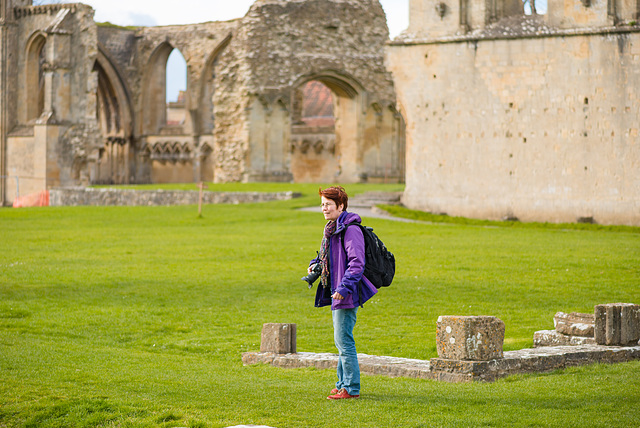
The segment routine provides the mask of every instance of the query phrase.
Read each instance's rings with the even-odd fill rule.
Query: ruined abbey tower
[[[395,182],[404,180],[404,123],[396,108],[396,97],[391,77],[384,64],[384,48],[389,36],[384,13],[377,0],[257,0],[243,18],[226,22],[208,22],[190,25],[143,28],[124,28],[94,23],[92,8],[79,3],[33,6],[31,0],[0,0],[0,88],[0,201],[8,205],[18,193],[26,194],[54,187],[108,183],[141,183],[219,181],[322,181],[341,182],[382,181]],[[187,63],[187,89],[179,101],[166,105],[166,61],[174,48],[179,50]]]
[[[388,47],[388,64],[393,74],[401,112],[406,120],[406,189],[403,202],[411,208],[450,215],[495,219],[518,219],[526,221],[575,222],[640,225],[640,0],[548,0],[548,13],[539,16],[525,15],[520,0],[410,0],[410,27]]]

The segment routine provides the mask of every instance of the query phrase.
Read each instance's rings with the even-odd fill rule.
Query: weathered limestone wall
[[[550,27],[539,20],[521,18],[470,34],[430,39],[411,39],[409,34],[388,48],[388,60],[398,89],[399,101],[407,123],[407,184],[403,202],[410,208],[452,215],[491,219],[516,218],[525,221],[571,222],[592,220],[598,223],[640,225],[640,99],[635,88],[640,87],[640,26],[569,31]]]
[[[9,180],[17,182],[6,190],[4,201],[12,201],[19,191],[22,195],[42,190],[50,186],[87,183],[87,155],[99,137],[96,120],[96,77],[92,71],[96,50],[96,27],[93,21],[93,9],[82,4],[27,7],[13,2],[12,12],[15,19],[15,30],[19,36],[14,38],[11,47],[11,55],[3,56],[10,60],[9,65],[14,67],[9,75],[11,90],[2,93],[9,99],[5,114],[10,116],[5,129],[6,161],[1,173],[12,176]],[[43,93],[37,94],[39,85],[43,86]],[[39,61],[41,65],[42,75],[38,76]],[[41,48],[42,57],[37,56]]]
[[[15,188],[15,183],[8,177],[11,172],[7,168],[8,155],[7,140],[9,131],[14,127],[17,121],[17,100],[16,91],[17,87],[16,76],[13,71],[17,69],[17,55],[16,48],[19,34],[13,11],[14,4],[5,0],[0,0],[0,118],[0,206],[4,205],[11,188]],[[15,1],[19,7],[26,4],[27,0]]]
[[[247,29],[239,23],[231,42],[220,53],[218,58],[213,62],[213,72],[215,76],[213,84],[213,123],[215,163],[213,167],[214,181],[218,182],[241,181],[246,164],[246,156],[249,149],[250,128],[249,117],[250,101],[249,97],[248,84],[249,69],[244,57],[251,54],[244,49],[242,41],[245,37]]]
[[[243,180],[254,181],[269,178],[302,181],[328,178],[343,182],[361,181],[386,174],[397,181],[403,181],[403,119],[395,111],[395,94],[391,77],[385,67],[383,49],[388,37],[385,15],[377,0],[325,0],[291,1],[257,0],[243,19],[237,36],[243,52],[247,74],[249,132]],[[311,136],[291,135],[295,91],[310,80],[320,81],[332,91],[334,98],[334,113],[336,117],[335,140],[328,144]],[[314,145],[314,150],[306,151],[307,145]]]
[[[114,50],[119,64],[126,62],[131,64],[127,68],[127,80],[131,93],[131,109],[135,120],[133,132],[137,149],[135,176],[137,182],[188,182],[196,180],[212,180],[216,155],[213,132],[214,126],[213,119],[215,75],[219,78],[225,73],[215,69],[220,51],[226,48],[238,21],[224,22],[209,22],[184,26],[173,26],[140,28],[135,31],[135,43],[128,49]],[[187,64],[187,89],[185,99],[185,121],[179,125],[168,125],[166,113],[165,72],[167,60],[173,49],[179,50]],[[100,28],[100,34],[112,46],[125,36],[127,41],[132,37],[121,29]]]

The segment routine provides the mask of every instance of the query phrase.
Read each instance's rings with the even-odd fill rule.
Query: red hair
[[[346,211],[348,204],[348,196],[344,188],[340,186],[332,186],[325,189],[319,188],[319,195],[331,200],[335,202],[337,207],[343,204],[343,210]]]

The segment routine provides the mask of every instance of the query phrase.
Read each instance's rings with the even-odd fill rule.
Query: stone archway
[[[361,118],[361,89],[359,85],[333,73],[325,73],[301,79],[292,92],[291,159],[291,171],[295,182],[361,182],[360,175],[361,164],[359,157]]]
[[[105,54],[100,50],[93,69],[97,76],[98,83],[96,94],[96,118],[102,139],[102,145],[97,150],[97,156],[95,156],[95,165],[91,168],[90,181],[96,183],[122,184],[132,182],[134,175],[134,155],[132,145],[132,115],[130,97],[119,74],[113,64]]]
[[[165,42],[159,45],[150,57],[144,81],[141,110],[142,120],[142,135],[151,135],[158,134],[166,124],[166,67],[169,56],[174,48],[170,44]]]
[[[25,122],[37,119],[44,112],[45,94],[45,80],[44,71],[46,60],[46,54],[45,49],[46,37],[41,33],[37,33],[32,37],[27,46],[26,55],[26,81],[25,87],[27,91],[26,96],[26,115],[23,122]]]
[[[167,103],[167,64],[170,56],[175,49],[185,58],[180,49],[176,48],[166,40],[158,45],[150,56],[143,86],[142,103],[139,107],[142,119],[141,128],[141,165],[144,170],[143,180],[158,183],[191,182],[198,179],[198,161],[194,162],[194,155],[197,151],[193,120],[191,112],[192,104],[190,94],[188,68],[187,62],[187,87],[182,93],[183,97],[176,102]]]

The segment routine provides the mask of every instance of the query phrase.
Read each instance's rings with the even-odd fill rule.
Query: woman
[[[339,353],[337,369],[337,382],[328,399],[358,398],[360,394],[360,373],[353,333],[358,308],[373,296],[378,291],[363,275],[365,260],[365,247],[363,235],[359,226],[347,227],[361,222],[359,215],[347,212],[348,197],[343,187],[336,186],[318,190],[321,197],[323,215],[328,222],[325,227],[320,251],[318,257],[310,262],[309,274],[315,264],[320,263],[322,270],[316,295],[315,306],[318,307],[331,305],[334,330],[334,340]]]

